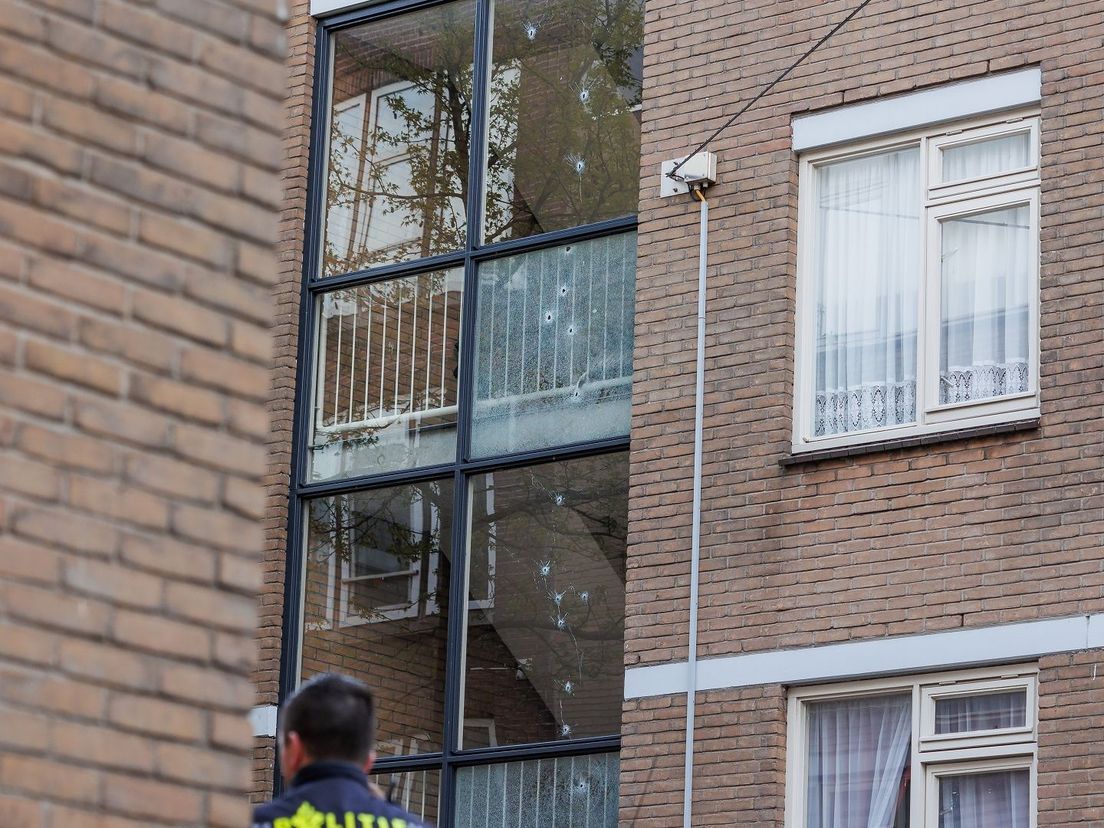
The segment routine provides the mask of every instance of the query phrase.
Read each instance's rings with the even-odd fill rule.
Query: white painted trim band
[[[1039,657],[1044,655],[1104,647],[1104,614],[1100,614],[887,638],[698,660],[697,687],[700,691],[771,684],[802,684],[840,681],[884,675],[981,665]],[[687,662],[680,662],[627,669],[624,696],[626,700],[687,692]]]
[[[1041,73],[1038,67],[956,83],[951,83],[934,88],[863,103],[848,105],[823,112],[794,118],[792,123],[794,151],[801,151],[893,133],[953,120],[995,112],[1038,103],[1041,98]]]
[[[349,10],[366,5],[379,0],[310,0],[310,14],[316,17],[330,14],[336,12]]]
[[[253,737],[275,737],[277,732],[278,709],[276,705],[259,705],[250,710],[249,719],[253,729]]]

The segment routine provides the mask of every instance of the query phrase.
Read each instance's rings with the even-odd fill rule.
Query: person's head
[[[374,746],[374,701],[371,691],[362,682],[334,674],[323,674],[305,682],[284,705],[280,726],[280,761],[282,774],[289,780],[303,767],[317,761],[341,761],[354,763],[369,771],[375,759]]]

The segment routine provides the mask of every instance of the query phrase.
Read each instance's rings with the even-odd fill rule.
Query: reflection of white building
[[[460,184],[447,162],[447,154],[452,148],[452,125],[439,93],[402,80],[335,103],[333,109],[329,178],[334,192],[327,208],[327,231],[331,241],[331,255],[344,262],[357,262],[360,255],[368,254],[361,267],[380,261],[417,257],[433,252],[434,243],[426,234],[455,234],[464,227],[465,206],[459,196]],[[427,199],[415,182],[421,177],[435,180],[435,196]]]

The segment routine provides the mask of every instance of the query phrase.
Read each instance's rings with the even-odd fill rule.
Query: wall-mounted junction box
[[[717,158],[715,153],[704,151],[689,157],[688,161],[676,171],[677,178],[672,178],[668,175],[686,156],[664,161],[661,166],[661,184],[660,193],[661,197],[667,197],[689,193],[689,184],[700,183],[706,188],[716,182],[717,175],[716,170]]]

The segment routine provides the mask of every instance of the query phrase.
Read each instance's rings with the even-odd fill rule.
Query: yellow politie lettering
[[[309,802],[303,802],[291,820],[290,824],[291,828],[323,828],[325,821],[325,816],[314,808]]]
[[[375,815],[371,814],[362,814],[357,815],[360,823],[360,828],[374,828],[375,824]]]
[[[344,828],[356,828],[356,816],[351,812],[346,812],[344,817],[345,823]]]
[[[326,828],[342,828],[338,824],[336,815],[332,813],[326,813]]]
[[[291,818],[287,817],[280,817],[276,818],[273,824],[273,828],[293,828]]]

